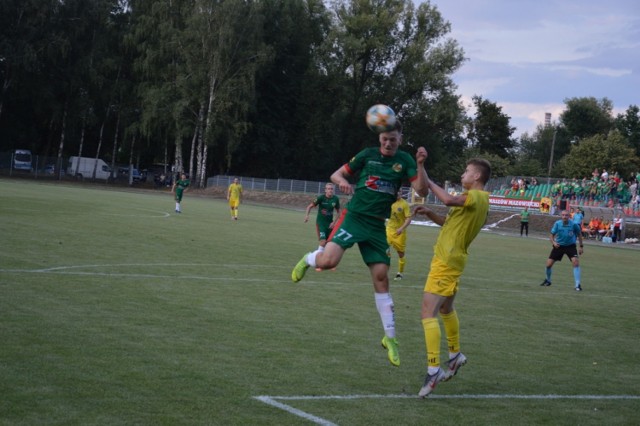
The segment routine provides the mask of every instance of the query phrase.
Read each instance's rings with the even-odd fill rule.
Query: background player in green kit
[[[322,195],[318,195],[307,207],[304,222],[308,222],[311,209],[317,206],[318,208],[318,212],[316,218],[316,229],[319,241],[319,245],[318,250],[324,250],[328,237],[334,225],[334,210],[339,216],[340,210],[340,204],[339,197],[334,194],[335,188],[332,183],[327,183],[325,186],[325,193]]]
[[[181,201],[183,196],[183,192],[186,191],[190,184],[190,180],[187,178],[185,173],[182,173],[177,181],[175,181],[172,188],[172,192],[175,192],[176,209],[176,213],[181,213]]]
[[[399,366],[400,362],[396,337],[393,300],[389,292],[389,282],[388,273],[390,262],[390,249],[386,238],[385,221],[389,216],[391,206],[396,200],[396,195],[403,181],[409,180],[412,186],[420,196],[426,196],[428,191],[426,172],[423,165],[428,155],[424,147],[418,148],[415,159],[408,153],[397,150],[402,140],[402,128],[398,119],[393,130],[379,134],[379,147],[365,148],[331,175],[331,181],[338,186],[342,194],[354,194],[348,206],[342,208],[341,214],[323,251],[318,250],[305,254],[292,271],[292,281],[297,282],[303,278],[309,266],[323,269],[332,269],[338,265],[347,249],[357,243],[363,260],[368,266],[373,283],[376,306],[381,319],[385,335],[382,340],[382,345],[387,349],[389,361],[395,366]],[[348,179],[358,174],[358,178],[354,191]]]
[[[529,225],[529,221],[530,213],[528,209],[528,206],[525,206],[523,210],[522,210],[520,214],[521,218],[520,234],[521,238],[523,235],[523,231],[526,231],[525,236],[529,237],[528,236]]]

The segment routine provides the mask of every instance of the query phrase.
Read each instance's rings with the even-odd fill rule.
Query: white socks
[[[377,309],[379,313],[386,336],[391,338],[395,338],[395,322],[394,307],[392,298],[390,293],[375,293],[375,300]]]
[[[316,255],[321,251],[317,250],[316,251],[309,253],[306,260],[308,265],[315,268],[316,266]]]

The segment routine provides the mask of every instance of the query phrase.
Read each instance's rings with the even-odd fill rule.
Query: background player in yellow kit
[[[388,243],[398,254],[398,272],[393,280],[402,280],[405,266],[405,257],[407,234],[406,229],[411,223],[412,216],[409,204],[402,197],[401,189],[397,194],[397,200],[391,205],[391,212],[386,227],[386,234]]]
[[[238,178],[234,178],[234,182],[229,185],[227,193],[227,198],[230,207],[232,220],[238,220],[238,211],[242,196],[243,192],[242,186],[239,182]]]

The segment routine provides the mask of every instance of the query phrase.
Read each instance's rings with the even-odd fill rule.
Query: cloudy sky
[[[471,105],[471,97],[476,94],[502,107],[502,111],[511,117],[511,125],[517,128],[516,137],[527,131],[531,135],[538,124],[544,123],[544,112],[552,112],[552,121],[556,121],[564,108],[564,99],[578,97],[608,98],[614,103],[614,113],[622,113],[631,105],[640,105],[640,0],[551,0],[543,1],[521,0],[432,0],[444,17],[452,26],[451,36],[458,41],[468,59],[454,77],[466,106]]]

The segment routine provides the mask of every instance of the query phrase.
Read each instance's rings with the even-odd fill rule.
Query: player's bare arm
[[[451,195],[441,187],[436,184],[436,183],[429,179],[429,188],[434,195],[444,204],[449,207],[454,206],[462,206],[465,204],[467,196],[465,194],[457,195]]]
[[[412,187],[416,192],[416,193],[422,197],[427,197],[429,189],[428,182],[429,180],[425,169],[424,164],[427,158],[428,154],[424,147],[419,147],[416,153],[417,173],[417,178],[412,183]]]
[[[351,176],[346,167],[343,165],[331,175],[330,179],[335,185],[339,187],[340,191],[344,194],[349,195],[353,194],[353,189],[347,178]]]
[[[316,206],[314,204],[313,202],[309,204],[306,209],[306,214],[304,220],[305,223],[308,222],[311,209]]]
[[[412,216],[409,216],[405,221],[396,231],[396,235],[399,236],[403,233],[406,228],[411,224]]]
[[[414,209],[413,215],[422,215],[426,216],[435,223],[442,227],[447,217],[439,215],[429,208],[423,205],[419,205]]]

